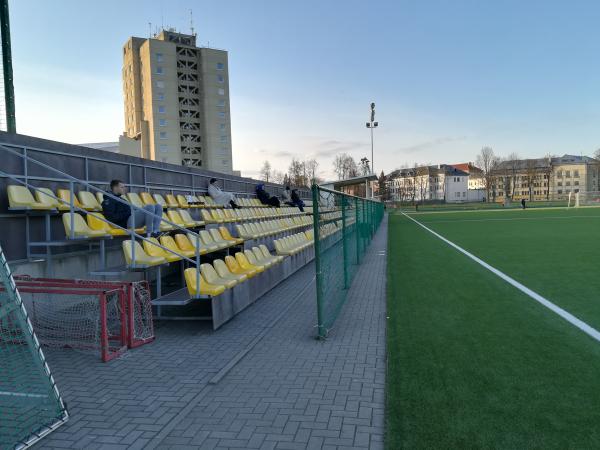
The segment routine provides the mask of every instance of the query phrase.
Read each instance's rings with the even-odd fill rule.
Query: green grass
[[[600,449],[600,345],[570,324],[403,216],[391,214],[389,223],[388,270],[388,305],[387,448],[444,449],[489,448],[508,449]],[[595,327],[600,328],[600,276],[600,209],[540,210],[417,214],[413,217]]]

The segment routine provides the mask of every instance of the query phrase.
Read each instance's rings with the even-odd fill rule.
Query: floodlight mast
[[[371,172],[375,174],[374,163],[374,135],[373,130],[378,127],[378,122],[375,121],[375,104],[373,101],[370,106],[371,110],[370,122],[366,122],[366,127],[370,129],[371,137]]]

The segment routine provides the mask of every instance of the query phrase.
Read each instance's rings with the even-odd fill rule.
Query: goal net
[[[570,207],[589,206],[600,206],[600,191],[587,191],[583,192],[574,193],[571,195],[568,203]]]
[[[68,420],[68,413],[58,391],[49,367],[46,363],[45,358],[28,316],[27,309],[20,296],[1,248],[0,249],[0,449],[27,448]]]
[[[25,303],[29,306],[32,323],[42,344],[55,347],[69,347],[73,349],[99,351],[103,361],[108,361],[122,354],[127,347],[133,348],[152,341],[154,337],[150,292],[147,282],[112,282],[106,281],[33,278],[26,276],[17,277],[17,284],[22,293]]]

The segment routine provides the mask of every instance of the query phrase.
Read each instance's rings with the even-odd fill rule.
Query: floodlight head
[[[371,109],[374,110],[375,108],[375,104],[373,101],[371,104]]]
[[[373,125],[374,127],[378,127],[378,122],[374,122]]]
[[[368,122],[367,121],[366,126],[367,128],[371,128],[371,124]]]

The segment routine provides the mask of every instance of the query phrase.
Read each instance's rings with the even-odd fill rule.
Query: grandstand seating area
[[[145,227],[127,230],[110,223],[102,214],[103,193],[81,190],[71,197],[73,189],[59,188],[54,192],[48,188],[12,184],[7,187],[9,210],[30,214],[62,215],[65,238],[72,243],[74,239],[85,243],[122,238],[123,265],[121,270],[114,270],[114,275],[129,271],[144,271],[174,264],[174,271],[181,270],[186,286],[162,296],[160,269],[156,274],[156,294],[154,300],[158,317],[165,306],[185,306],[200,298],[212,300],[211,312],[214,328],[220,326],[277,284],[314,258],[311,205],[308,201],[304,213],[295,207],[273,208],[262,204],[255,198],[238,198],[240,209],[229,209],[216,204],[209,196],[195,194],[164,194],[145,191],[128,193],[121,199],[138,208],[155,204],[163,205],[162,235],[157,238],[144,236]],[[335,234],[341,217],[338,211],[322,213],[326,221],[321,230],[323,236]],[[202,256],[199,272],[195,266],[195,258]],[[110,271],[103,270],[105,277]]]

